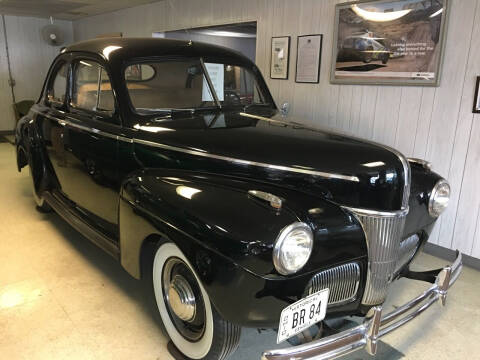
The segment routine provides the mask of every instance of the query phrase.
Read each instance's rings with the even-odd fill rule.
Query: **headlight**
[[[273,253],[273,262],[276,269],[281,275],[287,275],[295,273],[305,266],[311,254],[313,245],[313,236],[310,227],[304,223],[297,222],[288,226],[281,231],[275,242]]]
[[[450,187],[447,181],[442,179],[443,180],[438,181],[432,191],[430,196],[428,209],[431,216],[433,217],[437,217],[441,215],[447,207],[449,202],[450,194]]]

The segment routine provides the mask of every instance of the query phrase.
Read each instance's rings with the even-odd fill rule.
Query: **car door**
[[[65,156],[63,144],[63,134],[64,130],[62,125],[66,119],[67,83],[70,66],[69,57],[65,55],[58,58],[52,66],[47,79],[43,98],[32,108],[35,118],[35,124],[40,136],[43,140],[46,155],[58,179],[58,173],[65,161]],[[40,165],[35,163],[35,159],[31,159],[34,163],[35,168]]]
[[[115,110],[116,106],[109,75],[104,66],[97,61],[87,57],[73,60],[71,64],[71,89],[69,105],[67,109],[66,120],[60,123],[63,127],[61,143],[58,147],[63,147],[64,162],[57,170],[63,193],[70,200],[85,214],[87,219],[108,235],[115,235],[118,221],[118,169],[117,165],[118,153],[117,133],[120,129],[120,122]]]

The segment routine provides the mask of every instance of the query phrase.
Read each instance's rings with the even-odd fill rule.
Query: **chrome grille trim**
[[[404,171],[404,186],[402,200],[402,209],[408,209],[411,186],[411,169],[410,164],[406,157],[398,151],[395,149],[386,146],[383,147],[396,155],[399,159],[402,164]]]
[[[408,209],[392,212],[378,212],[367,210],[352,208],[345,208],[353,213],[360,223],[365,234],[368,251],[368,260],[367,279],[362,304],[367,305],[377,305],[383,303],[387,295],[389,285],[393,279],[397,263],[399,257],[400,243],[405,223],[406,216],[408,213]]]
[[[360,278],[360,267],[357,263],[353,262],[328,269],[314,275],[307,285],[305,291],[304,295],[307,296],[324,289],[329,288],[329,293],[328,306],[334,306],[343,304],[354,301],[356,298],[359,286]]]
[[[396,266],[395,274],[398,274],[403,267],[409,262],[411,261],[417,251],[420,244],[420,240],[419,235],[415,234],[411,236],[402,240],[400,244],[399,255],[399,259]]]

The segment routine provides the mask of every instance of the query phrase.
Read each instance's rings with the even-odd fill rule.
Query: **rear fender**
[[[40,194],[44,191],[60,187],[45,150],[44,141],[38,130],[35,118],[31,118],[27,115],[19,121],[16,131],[17,157],[17,165],[19,171],[28,164],[30,166],[37,194]]]

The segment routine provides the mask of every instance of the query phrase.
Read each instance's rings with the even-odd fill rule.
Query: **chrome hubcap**
[[[193,342],[197,341],[203,336],[206,325],[206,316],[205,307],[202,295],[195,276],[186,264],[180,258],[172,257],[166,261],[162,271],[162,283],[164,300],[169,312],[170,318],[178,332],[187,340]]]
[[[176,274],[172,279],[169,286],[168,291],[168,300],[170,307],[176,316],[182,320],[188,322],[192,321],[195,317],[196,311],[196,305],[195,296],[193,291],[187,280],[183,276]]]

